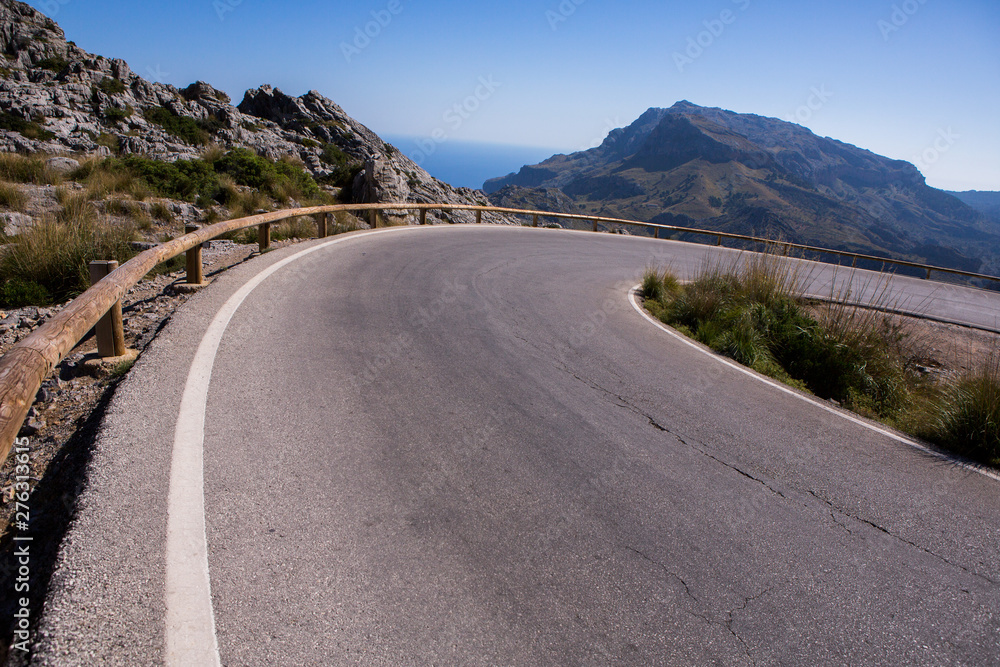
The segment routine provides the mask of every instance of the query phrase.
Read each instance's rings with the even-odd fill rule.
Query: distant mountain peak
[[[554,188],[571,199],[573,211],[768,236],[816,245],[927,262],[978,271],[985,261],[996,262],[983,249],[1000,247],[1000,237],[979,213],[946,193],[928,187],[916,167],[904,161],[890,159],[833,139],[820,137],[804,127],[778,119],[699,106],[683,99],[666,109],[651,107],[629,126],[611,131],[600,147],[569,155],[559,155],[483,185],[488,194],[510,186],[539,190],[539,196],[524,190],[505,190],[504,201],[561,201]]]

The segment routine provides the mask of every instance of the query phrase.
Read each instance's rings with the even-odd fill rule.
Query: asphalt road
[[[167,523],[180,515],[169,494],[178,418],[195,354],[213,319],[249,280],[271,267],[221,331],[202,407],[203,431],[204,527],[218,655],[224,665],[508,665],[995,664],[1000,653],[1000,483],[732,368],[654,326],[632,307],[627,294],[647,266],[669,264],[682,273],[698,268],[712,248],[607,235],[458,226],[351,235],[272,252],[223,275],[182,309],[120,386],[98,442],[76,524],[65,541],[46,609],[35,664],[158,664],[167,654],[166,618],[189,610],[168,609]],[[1000,322],[1000,294],[896,278],[889,287],[895,304],[989,328]],[[817,291],[830,290],[831,268],[808,269]],[[862,273],[852,293],[886,291]]]

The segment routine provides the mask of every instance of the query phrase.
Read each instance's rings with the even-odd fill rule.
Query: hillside
[[[915,167],[829,138],[821,138],[801,126],[775,119],[737,113],[680,102],[668,109],[650,109],[628,127],[612,131],[600,147],[568,155],[557,155],[537,165],[526,166],[517,173],[488,181],[484,188],[494,202],[529,201],[538,197],[555,202],[554,188],[570,201],[565,210],[769,237],[862,253],[913,260],[973,271],[995,272],[1000,270],[1000,231],[978,212],[950,194],[929,187]]]
[[[315,90],[295,98],[267,85],[248,91],[237,107],[223,92],[200,80],[183,89],[147,80],[133,72],[125,61],[87,53],[69,41],[57,23],[20,1],[0,0],[0,148],[2,152],[81,156],[139,155],[162,161],[196,158],[210,147],[247,149],[270,160],[289,159],[300,161],[317,182],[334,192],[344,186],[342,201],[486,204],[482,193],[465,188],[456,189],[431,177],[422,168]],[[471,213],[454,212],[450,219],[461,222],[472,221]],[[486,216],[489,221],[510,222],[501,216]]]
[[[953,196],[981,213],[989,220],[997,226],[994,228],[1000,231],[1000,192],[988,191],[967,191],[963,192],[948,192]]]

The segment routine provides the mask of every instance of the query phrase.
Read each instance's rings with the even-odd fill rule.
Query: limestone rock
[[[239,107],[231,105],[229,95],[200,80],[182,89],[141,78],[124,61],[91,54],[66,41],[64,33],[55,22],[23,2],[0,0],[0,51],[8,56],[0,77],[0,114],[13,129],[0,130],[0,151],[63,153],[72,152],[103,156],[114,153],[143,155],[166,161],[198,157],[211,142],[224,149],[246,148],[273,160],[287,155],[302,161],[313,176],[321,180],[347,166],[358,170],[366,162],[373,164],[363,178],[370,184],[368,201],[489,205],[483,193],[441,183],[366,127],[349,116],[337,104],[314,91],[295,98],[267,85],[247,91]],[[165,111],[194,120],[205,132],[202,143],[192,144],[168,133],[154,118]],[[455,212],[449,221],[474,222],[474,214]],[[74,160],[54,157],[58,169],[70,170]],[[515,223],[510,218],[485,214],[485,221]],[[174,212],[187,219],[193,211]]]

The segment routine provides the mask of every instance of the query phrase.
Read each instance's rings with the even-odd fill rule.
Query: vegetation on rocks
[[[16,237],[5,249],[0,258],[0,304],[7,308],[29,305],[48,305],[82,293],[89,285],[89,265],[90,261],[113,259],[123,263],[136,254],[130,244],[136,237],[136,230],[131,224],[113,223],[98,217],[90,206],[79,206],[75,201],[64,208],[59,218],[39,221],[27,232]]]

